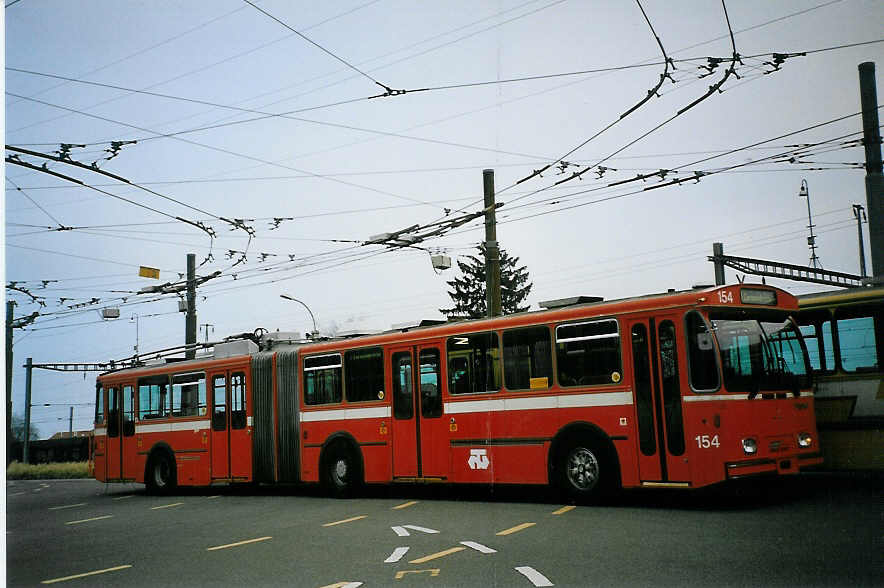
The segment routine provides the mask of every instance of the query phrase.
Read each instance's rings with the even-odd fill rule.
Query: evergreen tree
[[[487,316],[486,295],[485,247],[483,243],[477,247],[478,255],[467,256],[465,261],[458,260],[457,264],[461,276],[447,282],[451,289],[448,293],[453,303],[453,307],[439,310],[447,317],[481,318]],[[525,266],[518,267],[519,258],[510,256],[500,248],[501,288],[501,308],[504,315],[527,311],[530,305],[522,305],[529,294],[533,285],[529,280],[528,270]]]

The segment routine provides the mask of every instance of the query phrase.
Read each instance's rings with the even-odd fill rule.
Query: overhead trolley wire
[[[354,65],[317,43],[282,20],[258,6],[249,0],[242,0],[246,3],[294,33],[319,49],[370,80],[382,88],[389,93],[394,91],[390,87],[380,82]]]

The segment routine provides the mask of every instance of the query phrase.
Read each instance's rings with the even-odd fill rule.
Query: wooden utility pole
[[[195,254],[187,254],[187,300],[185,344],[187,345],[185,355],[185,359],[194,359],[196,354],[197,330],[197,318],[195,309],[196,301]]]
[[[29,464],[30,421],[31,411],[31,398],[33,365],[32,358],[28,357],[25,364],[26,372],[25,414],[22,463]]]
[[[11,461],[11,449],[13,436],[12,425],[12,392],[13,370],[13,316],[15,301],[7,301],[6,312],[6,412],[7,438],[6,456],[7,454],[7,466]]]
[[[487,317],[493,317],[502,315],[501,304],[501,277],[499,247],[496,238],[496,227],[494,169],[484,169],[483,174],[485,217],[486,296]]]
[[[865,181],[870,244],[871,248],[872,280],[879,282],[884,281],[884,176],[882,172],[881,141],[879,122],[874,62],[865,62],[858,65],[864,136],[863,140],[866,160],[866,176]]]

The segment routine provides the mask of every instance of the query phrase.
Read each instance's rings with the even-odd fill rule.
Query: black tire
[[[155,494],[169,494],[174,490],[177,484],[175,463],[172,458],[164,452],[158,452],[151,457],[148,464],[145,480],[148,492]]]
[[[555,468],[557,476],[557,486],[567,499],[580,503],[594,503],[599,501],[608,494],[613,480],[613,468],[609,462],[607,454],[599,445],[588,440],[578,440],[566,444],[558,453]]]
[[[328,448],[323,464],[323,483],[331,495],[338,498],[351,497],[362,484],[362,474],[359,462],[353,450],[343,443],[337,443]]]

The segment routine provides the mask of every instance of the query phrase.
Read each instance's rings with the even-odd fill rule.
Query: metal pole
[[[73,421],[74,407],[72,406],[70,407],[69,426],[69,435],[72,439],[73,437]]]
[[[315,318],[311,310],[307,304],[302,301],[288,295],[284,294],[280,294],[280,297],[284,299],[297,302],[302,305],[306,309],[310,316],[313,324],[313,330],[310,338],[315,338],[319,333],[317,329]]]
[[[483,174],[484,202],[485,210],[485,245],[486,267],[486,307],[488,318],[502,315],[501,300],[501,274],[499,248],[496,236],[494,169],[484,169]]]
[[[806,198],[807,202],[809,236],[807,240],[811,252],[810,265],[815,268],[823,268],[816,253],[816,249],[815,236],[813,232],[813,227],[815,226],[812,222],[810,199],[808,185],[805,179],[802,179],[800,187],[799,196]]]
[[[25,415],[24,432],[23,447],[22,462],[26,464],[29,463],[29,449],[31,400],[32,378],[32,358],[28,357],[25,364],[26,370],[26,384],[25,407]]]
[[[12,461],[11,450],[13,437],[12,424],[12,392],[13,370],[13,330],[12,326],[15,301],[7,301],[6,312],[6,407],[7,441],[6,445],[7,465]]]
[[[195,309],[196,301],[195,254],[187,254],[187,301],[186,324],[186,333],[185,342],[187,346],[185,353],[185,359],[194,359],[196,352],[195,344],[197,343],[197,318]]]
[[[724,265],[721,259],[723,255],[723,243],[713,243],[713,257],[715,281],[715,285],[718,286],[725,285],[725,278]]]
[[[861,275],[863,278],[867,277],[866,265],[864,251],[864,243],[862,229],[862,222],[865,217],[865,212],[863,206],[855,203],[853,206],[853,212],[857,222],[858,238],[859,256]]]
[[[881,139],[880,132],[874,62],[865,62],[858,65],[864,137],[863,142],[865,149],[867,175],[865,179],[867,212],[870,238],[872,273],[876,281],[884,281],[884,176],[882,174]]]

